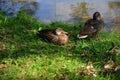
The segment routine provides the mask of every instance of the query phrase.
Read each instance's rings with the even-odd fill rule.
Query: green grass
[[[84,23],[76,24],[71,24],[63,22],[53,22],[49,24],[45,24],[45,23],[41,21],[37,21],[37,20],[30,16],[25,14],[24,12],[20,12],[16,18],[6,18],[3,13],[0,13],[0,43],[2,43],[5,47],[5,49],[0,49],[0,80],[119,80],[120,78],[120,74],[118,73],[109,73],[105,75],[101,74],[103,73],[99,73],[98,72],[97,77],[81,76],[80,74],[82,67],[87,65],[88,61],[92,62],[95,69],[102,69],[104,61],[109,60],[109,58],[108,54],[109,54],[108,50],[112,47],[112,43],[114,43],[115,47],[115,49],[111,52],[118,54],[118,55],[114,57],[117,63],[118,62],[120,61],[120,51],[119,53],[120,47],[120,33],[113,32],[107,33],[109,32],[101,32],[99,35],[100,40],[90,39],[80,40],[76,38],[76,36],[79,31],[83,26]],[[39,39],[36,35],[37,30],[42,29],[51,28],[53,29],[57,27],[60,27],[69,32],[69,40],[67,44],[63,45],[57,45],[52,43],[46,42],[41,39]],[[86,55],[82,56],[81,56],[84,52],[85,54]],[[2,63],[5,67],[1,67]]]

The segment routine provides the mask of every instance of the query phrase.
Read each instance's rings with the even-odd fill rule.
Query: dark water
[[[120,27],[120,0],[0,0],[0,10],[5,12],[8,17],[14,16],[14,18],[19,11],[21,7],[24,7],[27,13],[32,15],[38,19],[48,23],[54,21],[63,21],[75,23],[87,20],[88,18],[92,17],[92,15],[95,11],[99,11],[101,14],[106,24],[106,25],[105,29],[110,30],[111,28]]]

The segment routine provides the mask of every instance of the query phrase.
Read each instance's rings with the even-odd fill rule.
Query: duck
[[[42,38],[43,40],[51,42],[56,44],[63,45],[67,43],[68,39],[68,34],[67,36],[68,32],[64,31],[63,29],[58,27],[59,28],[53,29],[47,29],[41,30],[37,32],[38,37]]]
[[[96,12],[93,14],[93,18],[89,19],[85,22],[85,24],[83,28],[79,33],[77,36],[77,38],[82,39],[90,37],[91,38],[96,38],[97,36],[104,26],[104,21],[102,20],[100,12]]]

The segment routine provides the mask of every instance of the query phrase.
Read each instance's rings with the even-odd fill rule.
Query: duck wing
[[[45,40],[49,40],[51,34],[53,34],[53,31],[48,29],[44,29],[46,30],[42,30],[37,32],[37,36]]]

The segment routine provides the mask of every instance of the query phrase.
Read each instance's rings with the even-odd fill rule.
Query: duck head
[[[93,20],[101,20],[101,17],[100,12],[95,12],[93,15]]]
[[[55,32],[56,35],[60,35],[65,34],[67,35],[69,33],[65,31],[61,28],[56,28],[54,32]]]

